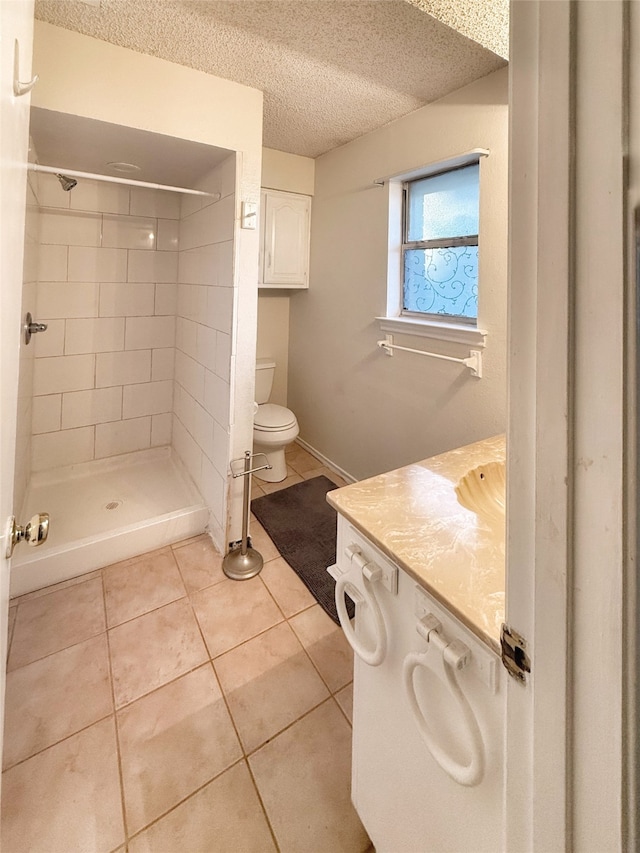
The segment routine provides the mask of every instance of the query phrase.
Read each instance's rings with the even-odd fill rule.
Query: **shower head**
[[[74,188],[77,184],[77,180],[58,173],[56,176],[60,182],[63,190],[68,192]]]

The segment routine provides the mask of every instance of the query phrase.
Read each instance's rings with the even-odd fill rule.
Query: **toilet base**
[[[267,469],[257,472],[253,475],[256,479],[268,482],[282,482],[287,476],[287,471],[284,447],[274,450],[269,450],[263,446],[255,444],[254,447],[254,453],[263,453],[266,455],[268,464],[272,465],[271,469]]]

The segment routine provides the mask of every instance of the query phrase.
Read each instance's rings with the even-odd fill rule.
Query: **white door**
[[[525,638],[532,669],[524,684],[509,679],[507,720],[506,851],[632,851],[626,801],[632,744],[625,741],[626,695],[625,673],[632,661],[628,650],[632,627],[625,618],[625,604],[630,595],[625,517],[630,501],[624,471],[636,426],[627,398],[634,343],[626,244],[630,216],[626,213],[627,87],[628,14],[640,14],[639,4],[615,0],[511,0],[511,87],[508,538],[507,624]]]
[[[29,94],[15,97],[13,89],[15,40],[19,43],[20,64],[19,77],[22,82],[30,81],[33,33],[33,0],[0,0],[0,295],[0,528],[0,750],[1,754],[6,670],[10,560],[5,558],[7,523],[14,510],[13,502],[19,358],[21,327],[21,300],[22,290],[29,112]]]

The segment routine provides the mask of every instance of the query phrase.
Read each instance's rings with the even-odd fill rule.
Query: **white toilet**
[[[254,417],[253,442],[253,453],[266,453],[271,469],[261,471],[255,474],[256,478],[269,482],[279,482],[285,479],[287,475],[285,456],[285,447],[296,439],[299,433],[299,427],[294,413],[286,407],[268,402],[271,393],[276,363],[268,359],[258,359],[256,363],[255,380],[255,389],[256,409]],[[256,467],[262,463],[259,458],[253,463]]]

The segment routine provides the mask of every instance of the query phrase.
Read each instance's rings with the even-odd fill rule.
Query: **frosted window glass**
[[[404,290],[403,307],[405,311],[445,315],[477,319],[478,295],[478,246],[459,246],[447,248],[413,249],[405,251]]]
[[[474,164],[463,168],[418,180],[409,184],[408,193],[408,242],[456,237],[462,237],[478,234],[479,188],[479,164]]]

